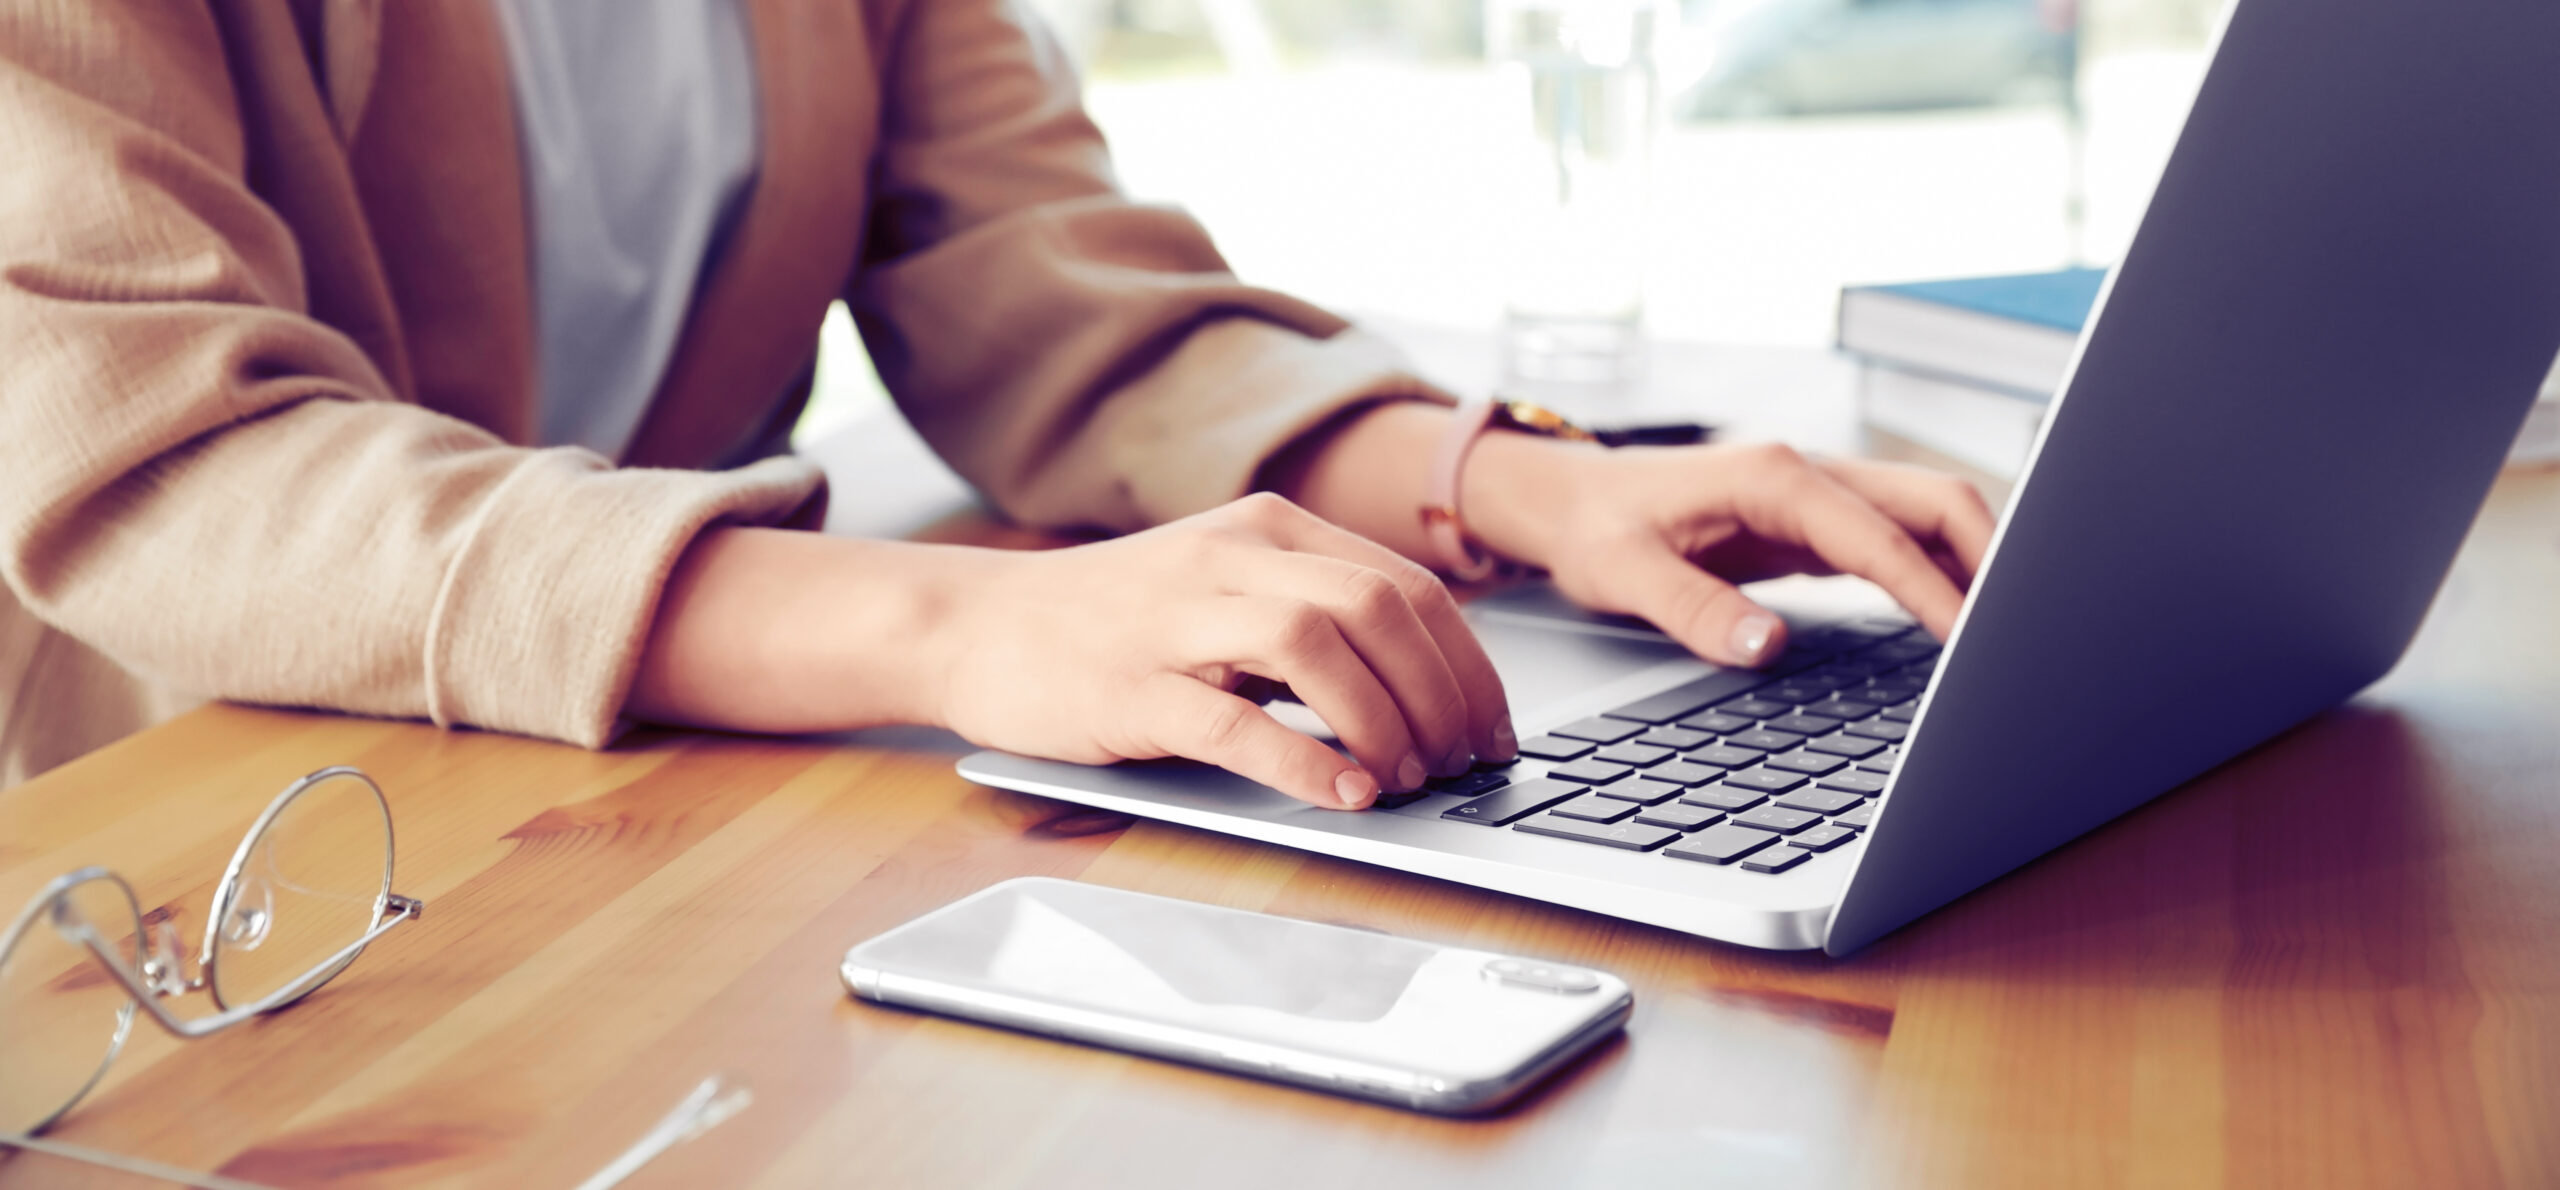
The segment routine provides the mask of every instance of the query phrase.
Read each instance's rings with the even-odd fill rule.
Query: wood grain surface
[[[954,775],[948,739],[918,731],[809,742],[651,733],[603,755],[494,735],[314,714],[208,707],[0,796],[0,911],[80,863],[111,864],[199,938],[204,903],[236,837],[267,798],[304,771],[347,762],[379,778],[398,819],[398,888],[429,907],[314,998],[252,1026],[184,1045],[144,1028],[107,1083],[54,1131],[58,1138],[283,1185],[571,1187],[639,1135],[707,1072],[730,1072],[756,1092],[746,1113],[645,1169],[634,1186],[1429,1187],[1816,1185],[1959,1186],[2551,1186],[2560,1183],[2560,474],[2506,477],[2405,665],[2367,694],[1849,959],[1756,952],[1464,887],[971,786]],[[1447,1120],[851,1002],[833,972],[847,945],[996,880],[1053,875],[1602,966],[1632,980],[1640,1007],[1624,1038],[1502,1118]],[[0,1187],[138,1184],[44,1156],[0,1153]]]

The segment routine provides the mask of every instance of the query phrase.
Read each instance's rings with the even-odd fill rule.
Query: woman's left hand
[[[1949,632],[1992,535],[1994,518],[1977,490],[1959,477],[1903,464],[1812,456],[1775,444],[1605,449],[1496,430],[1477,441],[1461,474],[1460,509],[1468,534],[1504,559],[1548,570],[1561,591],[1586,607],[1643,617],[1708,661],[1749,667],[1771,661],[1784,647],[1785,624],[1738,590],[1740,583],[1791,573],[1855,574],[1879,584],[1942,640]],[[1406,403],[1368,410],[1283,458],[1273,474],[1283,490],[1326,517],[1430,564],[1439,564],[1414,512],[1425,500],[1423,466],[1449,423],[1446,410]]]
[[[1784,647],[1784,622],[1746,597],[1737,584],[1788,574],[1855,574],[1877,583],[1942,639],[1949,633],[1992,534],[1993,517],[1976,489],[1954,476],[1902,464],[1811,456],[1777,444],[1578,450],[1514,435],[1481,443],[1469,469],[1465,507],[1469,526],[1497,553],[1547,569],[1561,591],[1588,608],[1642,616],[1707,660],[1745,666],[1766,663]]]

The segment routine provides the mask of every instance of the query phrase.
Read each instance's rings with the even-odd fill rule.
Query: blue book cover
[[[1906,283],[1873,287],[1885,292],[1996,317],[2038,325],[2069,333],[2076,333],[2085,325],[2107,270],[2081,267],[2052,272]]]
[[[2043,401],[2061,384],[2072,352],[2107,273],[2103,268],[2074,268],[2051,272],[1849,287],[1841,295],[1837,341],[1841,349],[1875,363],[1990,387],[2016,396]]]

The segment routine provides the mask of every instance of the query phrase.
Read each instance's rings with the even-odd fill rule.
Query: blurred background
[[[2221,0],[1620,0],[1651,11],[1655,97],[1642,321],[1654,340],[1809,346],[1829,344],[1841,286],[2111,263],[2124,248],[2199,81]],[[1351,313],[1475,330],[1493,327],[1518,276],[1509,168],[1529,119],[1519,64],[1506,49],[1503,23],[1547,0],[1032,0],[1077,61],[1128,191],[1196,212],[1242,276]],[[878,398],[842,310],[830,322],[818,394],[803,439],[871,409]]]

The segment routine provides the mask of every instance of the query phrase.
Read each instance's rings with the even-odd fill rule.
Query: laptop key
[[[1849,760],[1813,751],[1799,751],[1769,758],[1766,767],[1815,776],[1824,775],[1848,766]]]
[[[1786,792],[1806,783],[1806,778],[1796,774],[1760,768],[1726,774],[1722,784],[1766,794],[1773,794]]]
[[[1684,760],[1678,760],[1655,766],[1645,771],[1644,776],[1653,780],[1687,786],[1702,784],[1718,779],[1722,773],[1721,769]]]
[[[1881,716],[1885,720],[1904,723],[1908,723],[1915,719],[1918,709],[1917,699],[1909,702],[1886,709]]]
[[[1886,784],[1885,776],[1861,771],[1849,771],[1833,774],[1822,778],[1815,783],[1822,788],[1871,797],[1882,792]]]
[[[1604,717],[1592,717],[1552,729],[1550,734],[1585,740],[1598,744],[1614,744],[1636,734],[1644,729],[1642,724]]]
[[[1858,762],[1856,766],[1857,770],[1873,774],[1890,776],[1895,770],[1897,757],[1889,752],[1874,756]]]
[[[1649,825],[1666,827],[1682,831],[1692,831],[1724,821],[1727,816],[1724,812],[1708,808],[1683,804],[1674,804],[1644,808],[1635,815],[1633,821]]]
[[[1753,749],[1768,752],[1780,752],[1790,750],[1804,742],[1805,736],[1792,733],[1770,731],[1765,728],[1726,736],[1723,742],[1726,746]]]
[[[1878,713],[1878,705],[1873,703],[1839,698],[1835,695],[1834,701],[1806,705],[1798,708],[1798,715],[1820,717],[1834,722],[1835,729],[1841,722],[1866,719]]]
[[[1594,791],[1598,795],[1626,803],[1650,805],[1658,804],[1679,796],[1684,790],[1683,786],[1646,777],[1637,777],[1611,783]]]
[[[1789,630],[1789,641],[1792,646],[1818,653],[1834,655],[1869,643],[1866,637],[1840,631],[1837,626],[1829,624],[1806,626],[1791,624]]]
[[[1685,760],[1692,763],[1722,768],[1737,768],[1757,765],[1763,754],[1756,751],[1719,745],[1689,752],[1684,755]]]
[[[1756,853],[1743,859],[1740,866],[1746,870],[1765,873],[1780,873],[1791,869],[1807,860],[1812,853],[1792,846],[1770,848]]]
[[[1603,797],[1596,793],[1586,793],[1555,806],[1548,810],[1550,814],[1581,820],[1603,823],[1615,822],[1631,816],[1638,808],[1634,803]]]
[[[1856,794],[1823,789],[1819,787],[1808,787],[1780,795],[1774,799],[1777,805],[1824,815],[1835,814],[1862,804],[1864,799]]]
[[[1422,798],[1441,791],[1426,788],[1402,793],[1381,793],[1373,800],[1371,808],[1375,810],[1391,810],[1400,809]]]
[[[1763,700],[1754,697],[1740,699],[1719,705],[1715,709],[1725,714],[1757,720],[1764,720],[1789,714],[1793,707],[1789,704]]]
[[[1604,748],[1593,755],[1593,761],[1627,765],[1641,768],[1657,764],[1670,759],[1675,754],[1672,749],[1643,744],[1627,743]]]
[[[1908,736],[1909,724],[1877,719],[1849,725],[1845,730],[1853,734],[1891,742],[1899,742]]]
[[[1857,831],[1848,827],[1826,824],[1799,833],[1789,838],[1788,842],[1792,846],[1815,852],[1827,851],[1856,837]]]
[[[1689,790],[1680,796],[1680,804],[1705,807],[1731,813],[1741,811],[1763,803],[1765,796],[1754,791],[1716,785]]]
[[[1845,813],[1835,816],[1832,820],[1833,824],[1862,830],[1871,825],[1877,802],[1870,801]]]
[[[1753,726],[1752,720],[1718,711],[1709,711],[1680,720],[1679,724],[1682,728],[1719,735],[1748,730]]]
[[[1807,829],[1821,822],[1823,816],[1810,812],[1790,809],[1774,804],[1760,806],[1733,816],[1732,821],[1738,825],[1789,834]]]
[[[1843,733],[1811,741],[1807,746],[1810,750],[1842,757],[1851,760],[1863,759],[1883,750],[1887,745],[1881,741]]]
[[[1791,631],[1791,639],[1803,647],[1837,653],[1864,647],[1888,638],[1889,634],[1876,630],[1857,621],[1831,621]]]
[[[1558,779],[1586,785],[1598,785],[1610,783],[1628,775],[1635,770],[1627,766],[1607,764],[1590,759],[1550,766],[1548,775]]]
[[[1545,735],[1522,742],[1518,747],[1521,755],[1537,759],[1556,761],[1569,761],[1593,751],[1594,745],[1585,741],[1552,735]]]
[[[1509,783],[1511,779],[1510,774],[1500,771],[1472,771],[1451,777],[1431,780],[1425,785],[1428,790],[1469,796],[1483,793]]]
[[[1693,834],[1686,840],[1665,850],[1661,854],[1695,861],[1721,865],[1733,863],[1778,841],[1778,836],[1763,831],[1747,829],[1726,823],[1709,826]]]
[[[1799,684],[1790,680],[1753,691],[1751,697],[1772,702],[1795,704],[1821,701],[1828,697],[1830,688],[1825,686]]]
[[[1672,749],[1679,751],[1706,745],[1713,741],[1713,733],[1681,727],[1656,727],[1647,731],[1637,739],[1636,743]],[[1732,730],[1744,730],[1749,727],[1747,723]]]
[[[1773,680],[1770,674],[1740,669],[1724,669],[1608,712],[1611,716],[1652,724],[1672,722],[1714,704],[1752,690]]]
[[[1842,726],[1841,721],[1826,717],[1802,714],[1794,714],[1767,721],[1764,727],[1768,730],[1808,736],[1818,736],[1837,731]]]
[[[1852,657],[1832,661],[1814,672],[1823,676],[1841,679],[1843,685],[1864,685],[1867,679],[1879,673],[1892,671],[1896,668],[1895,664],[1857,657]]]
[[[1518,823],[1514,829],[1528,833],[1638,851],[1652,850],[1681,837],[1681,833],[1673,828],[1630,822],[1608,825],[1549,815],[1543,815]]]
[[[1810,649],[1791,643],[1776,660],[1762,667],[1761,672],[1766,679],[1784,678],[1809,670],[1823,663],[1836,654],[1837,650],[1827,649]]]
[[[1393,801],[1382,795],[1373,806],[1375,811],[1413,819],[1437,819],[1450,809],[1468,804],[1469,799],[1453,795],[1425,790],[1409,802],[1404,795],[1397,795]]]
[[[1547,778],[1535,778],[1516,783],[1443,812],[1443,819],[1493,826],[1503,825],[1584,793],[1585,786]]]

